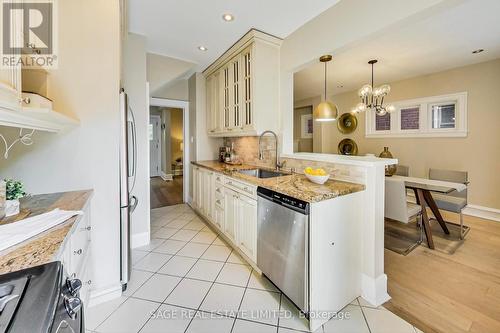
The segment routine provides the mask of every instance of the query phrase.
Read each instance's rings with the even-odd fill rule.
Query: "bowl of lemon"
[[[307,167],[304,171],[305,176],[313,183],[322,185],[323,184],[329,179],[330,175],[326,173],[326,172],[323,168],[314,169],[310,167]]]

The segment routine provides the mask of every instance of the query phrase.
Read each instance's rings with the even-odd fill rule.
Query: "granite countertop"
[[[17,245],[0,252],[0,274],[11,272],[43,264],[52,261],[58,254],[68,234],[72,233],[74,224],[82,216],[76,216],[69,219],[63,223]],[[65,210],[82,210],[88,203],[92,195],[93,190],[86,190],[84,191],[78,191],[36,195],[26,198],[21,199],[21,209],[28,209],[30,212],[29,217],[41,214],[52,210],[58,208]],[[0,225],[7,223],[9,221],[1,220]]]
[[[262,187],[305,201],[312,203],[330,199],[340,196],[365,190],[365,185],[331,179],[322,185],[315,184],[311,182],[302,174],[296,173],[284,176],[262,179],[236,172],[239,170],[263,168],[246,164],[238,165],[230,165],[217,161],[199,161],[197,162],[192,162],[192,164],[225,174],[234,178],[242,180],[254,185]]]

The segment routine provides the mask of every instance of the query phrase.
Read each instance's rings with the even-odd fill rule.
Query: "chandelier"
[[[387,96],[391,89],[389,85],[385,84],[379,87],[374,88],[374,64],[379,61],[375,59],[368,62],[371,66],[371,84],[366,84],[362,86],[358,93],[361,100],[351,111],[353,113],[359,113],[367,110],[371,110],[375,111],[377,115],[382,116],[395,110],[395,107],[392,105],[384,105],[384,98]]]

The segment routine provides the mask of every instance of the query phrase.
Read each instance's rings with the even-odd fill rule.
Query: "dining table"
[[[405,176],[394,175],[391,177],[403,180],[406,188],[414,191],[416,203],[422,207],[422,223],[426,237],[428,246],[431,249],[435,249],[433,240],[429,217],[425,206],[429,207],[440,226],[445,234],[449,234],[450,232],[441,214],[437,205],[432,196],[432,192],[444,194],[448,194],[456,190],[456,191],[460,192],[466,189],[466,184],[435,180],[424,178],[409,177]]]

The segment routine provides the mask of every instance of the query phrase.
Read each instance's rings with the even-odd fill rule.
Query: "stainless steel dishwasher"
[[[308,241],[309,237],[309,203],[288,196],[274,191],[259,187],[257,191],[258,197],[258,227],[257,250],[257,265],[268,278],[298,307],[306,314],[309,312],[309,247]]]

